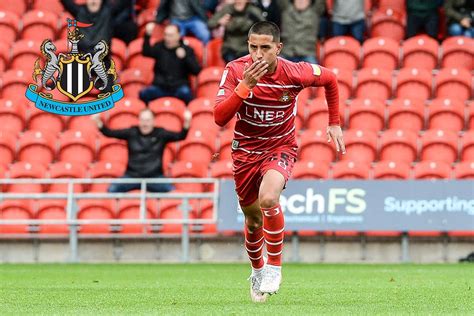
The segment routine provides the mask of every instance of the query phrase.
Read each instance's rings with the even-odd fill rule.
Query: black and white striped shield
[[[81,54],[75,55],[68,54],[67,56],[61,56],[59,60],[59,65],[61,69],[62,73],[61,79],[58,83],[58,90],[65,95],[75,101],[87,94],[93,88],[93,84],[88,74],[91,64],[90,56],[85,56]]]

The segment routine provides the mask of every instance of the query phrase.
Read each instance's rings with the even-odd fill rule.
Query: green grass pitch
[[[62,315],[66,314],[85,315],[142,315],[146,314],[167,315],[312,315],[360,315],[398,315],[402,314],[421,315],[474,315],[474,265],[469,264],[437,265],[373,265],[285,264],[283,271],[283,281],[279,294],[271,296],[265,304],[254,304],[249,300],[248,265],[240,264],[76,264],[69,265],[53,264],[41,265],[15,264],[0,265],[0,315]]]

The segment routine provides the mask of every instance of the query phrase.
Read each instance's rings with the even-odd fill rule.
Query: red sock
[[[247,227],[244,227],[245,241],[245,247],[247,251],[251,264],[254,269],[259,269],[263,267],[264,263],[262,254],[264,241],[263,230],[262,226],[256,229],[251,233],[248,231]]]
[[[280,204],[268,209],[262,208],[263,216],[263,227],[266,246],[268,258],[268,264],[277,266],[281,266],[281,261],[283,245],[284,233],[284,216]]]

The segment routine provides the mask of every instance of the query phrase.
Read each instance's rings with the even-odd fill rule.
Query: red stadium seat
[[[62,220],[66,221],[67,217],[67,213],[66,209],[67,201],[65,200],[38,200],[38,210],[36,214],[36,218],[40,220]],[[39,234],[66,234],[70,231],[67,224],[40,224],[39,227]]]
[[[68,123],[67,121],[68,130],[81,131],[93,135],[98,133],[98,128],[96,123],[92,120],[90,116],[74,116],[69,118]],[[105,114],[101,114],[102,119],[104,115]]]
[[[470,130],[474,130],[474,101],[470,101],[472,102],[468,103],[468,111],[467,115],[468,129]]]
[[[50,132],[54,134],[58,134],[65,128],[66,122],[66,117],[61,115],[53,114],[46,112],[35,107],[30,107],[29,112],[28,128],[32,130],[45,131]]]
[[[442,50],[441,67],[444,68],[464,68],[471,71],[474,67],[474,62],[472,57],[474,54],[474,39],[469,38],[464,36],[452,36],[454,37],[449,37],[444,40],[441,46]]]
[[[156,21],[156,17],[157,11],[158,6],[155,7],[147,7],[149,8],[142,11],[141,11],[137,18],[137,24],[139,28],[139,37],[143,37],[145,32],[145,27],[148,22],[154,22]],[[156,27],[158,25],[155,25],[155,29]]]
[[[16,99],[19,95],[23,96],[25,94],[27,87],[32,81],[30,75],[31,69],[27,72],[20,70],[9,70],[3,73],[2,80],[2,89],[1,94],[3,99]]]
[[[172,142],[166,144],[163,156],[163,167],[165,174],[168,171],[170,164],[176,160],[177,143],[176,142]]]
[[[424,69],[430,71],[433,69],[435,69],[438,63],[438,53],[439,47],[438,42],[434,39],[426,35],[419,35],[406,40],[402,45],[403,53],[402,68],[411,68]]]
[[[364,129],[371,130],[375,132],[382,130],[384,128],[385,110],[385,106],[383,102],[379,100],[375,99],[355,99],[351,101],[349,108],[349,128],[354,129]]]
[[[219,141],[219,159],[222,160],[230,160],[232,159],[231,154],[231,149],[232,141],[234,137],[234,133],[233,129],[226,129],[221,133]]]
[[[449,163],[453,162],[457,159],[458,147],[458,137],[456,133],[452,131],[446,130],[428,130],[421,136],[422,148],[420,154],[421,160],[438,161]]]
[[[318,98],[311,100],[309,106],[307,107],[308,113],[306,121],[306,125],[307,129],[318,130],[325,130],[328,125],[328,106],[326,100],[322,98]],[[339,112],[341,121],[341,125],[344,125],[344,114],[345,108],[344,104],[339,104]]]
[[[345,155],[341,155],[340,158],[343,160],[359,162],[364,162],[368,163],[373,161],[376,159],[377,147],[377,136],[375,132],[368,130],[347,130],[344,134],[344,139],[347,151]]]
[[[28,200],[6,200],[0,203],[0,220],[28,220],[33,218],[33,210],[32,201]],[[0,234],[26,234],[30,232],[28,225],[24,224],[16,224],[14,225],[0,225]]]
[[[2,34],[2,40],[7,46],[13,43],[17,37],[18,29],[20,20],[18,15],[13,12],[7,11],[0,9],[0,34]]]
[[[363,59],[362,68],[371,68],[384,69],[392,71],[398,67],[399,56],[399,52],[400,48],[398,42],[390,38],[380,37],[368,39],[364,42],[362,47],[363,53]]]
[[[464,127],[464,122],[465,108],[463,103],[458,100],[454,99],[434,99],[428,107],[429,112],[428,127],[430,129],[442,129],[456,131],[461,131]]]
[[[192,161],[177,161],[173,166],[171,170],[171,177],[176,178],[203,178],[207,177],[207,164],[191,162]],[[201,183],[176,183],[175,185],[176,189],[185,192],[202,192],[206,191],[207,184]]]
[[[425,99],[429,99],[431,95],[432,79],[432,75],[428,70],[413,68],[414,69],[404,68],[399,71],[396,79],[397,85],[395,91],[395,96],[398,98],[407,98],[409,99],[414,98]]]
[[[411,130],[418,132],[424,128],[425,107],[423,101],[420,99],[399,99],[394,99],[391,104],[388,108],[388,128],[392,129]]]
[[[353,70],[357,69],[360,61],[360,52],[361,48],[359,42],[353,38],[348,36],[337,36],[339,37],[334,37],[328,40],[324,43],[324,56],[323,65],[328,68],[338,68],[342,69]]]
[[[183,219],[183,213],[180,208],[182,201],[180,200],[161,200],[159,208],[159,218],[164,220],[169,219],[175,219],[173,220]],[[182,234],[182,224],[178,223],[167,223],[162,225],[160,232],[164,234]],[[188,218],[192,219],[196,218],[196,213],[194,210],[196,204],[192,202],[190,203],[193,210],[189,211]]]
[[[115,218],[115,214],[113,205],[112,200],[96,199],[79,199],[78,204],[79,210],[77,216],[78,220],[110,220]],[[110,233],[111,227],[109,224],[82,224],[79,228],[79,234],[106,234]]]
[[[299,160],[306,161],[313,161],[317,163],[325,163],[327,164],[335,160],[336,156],[336,152],[334,148],[334,144],[327,142],[327,135],[325,131],[319,130],[306,130],[301,134],[299,150]]]
[[[131,126],[138,125],[138,119],[139,113],[147,107],[140,99],[130,98],[124,98],[115,104],[114,108],[107,112],[109,116],[107,126],[112,129],[121,129],[130,128]]]
[[[35,10],[51,11],[59,14],[65,10],[60,0],[36,0],[38,1],[33,1],[32,8]]]
[[[12,163],[15,157],[16,149],[16,143],[17,141],[16,134],[10,131],[6,130],[0,130],[0,165],[7,165],[11,163]]]
[[[49,168],[49,174],[50,178],[55,179],[83,178],[85,178],[86,171],[85,166],[80,164],[67,162],[56,162],[58,163],[51,164]],[[68,188],[68,184],[60,184],[56,183],[49,186],[48,192],[55,193],[67,193],[69,189]],[[76,184],[73,186],[74,192],[83,192],[83,188],[82,184]]]
[[[198,85],[197,92],[197,97],[215,98],[216,95],[219,88],[219,83],[221,79],[223,72],[223,67],[207,67],[202,70],[199,74],[197,78]]]
[[[35,10],[31,10],[24,14],[22,18],[23,27],[21,37],[23,39],[36,40],[41,41],[45,39],[49,39],[53,40],[56,38],[57,22],[58,18],[56,14],[50,11]]]
[[[206,200],[201,200],[199,201],[201,202],[196,204],[197,216],[198,214],[200,219],[213,219],[214,217],[214,206],[212,201]],[[201,234],[213,234],[217,233],[217,228],[215,223],[213,224],[202,224]]]
[[[126,166],[122,164],[116,162],[106,161],[99,161],[94,164],[90,168],[88,172],[90,177],[95,179],[100,178],[115,178],[123,176]],[[109,184],[103,183],[95,183],[90,185],[89,192],[107,192],[107,187],[108,189]]]
[[[173,131],[177,132],[182,130],[183,122],[184,121],[183,114],[186,107],[185,103],[181,100],[176,98],[170,97],[163,97],[155,100],[149,103],[149,108],[154,112],[155,116],[155,124],[160,127]]]
[[[100,145],[97,156],[99,161],[108,161],[117,162],[121,164],[127,164],[128,160],[128,152],[127,145],[126,141],[113,138],[104,137],[100,137],[99,140]]]
[[[303,160],[295,163],[292,172],[292,178],[297,179],[324,179],[328,178],[329,170],[330,168],[329,163],[321,162],[317,162],[311,161]]]
[[[373,171],[373,178],[376,179],[393,180],[398,179],[398,180],[410,178],[410,164],[400,161],[391,161],[383,160],[385,161],[380,161],[374,166]]]
[[[399,42],[405,38],[405,22],[404,13],[395,11],[391,8],[381,8],[375,12],[372,16],[371,37],[387,37]]]
[[[9,176],[11,179],[24,178],[45,178],[46,173],[46,169],[44,165],[39,163],[22,162],[18,162],[11,165],[9,171]],[[28,183],[30,184],[9,184],[6,191],[12,193],[40,193],[44,191],[43,184]]]
[[[180,143],[179,149],[177,153],[177,159],[180,160],[193,161],[193,162],[209,164],[213,155],[216,151],[216,137],[215,132],[211,130],[201,129],[196,129],[189,132],[185,140]]]
[[[126,62],[127,58],[126,56],[127,50],[127,46],[125,42],[117,38],[112,38],[111,46],[112,58],[114,62],[117,71],[121,71],[121,70],[125,69]]]
[[[359,71],[357,75],[357,85],[355,89],[355,96],[358,98],[363,98],[378,99],[384,101],[391,98],[392,92],[392,74],[390,71],[383,69],[378,69],[374,68],[370,69],[364,68]]]
[[[417,133],[410,130],[403,130],[399,129],[397,130],[387,130],[381,135],[380,144],[380,150],[379,155],[381,160],[409,163],[416,160],[417,156],[418,148],[418,140]]]
[[[140,218],[140,199],[120,199],[118,205],[118,219],[135,219],[135,220]],[[149,233],[151,230],[151,225],[135,224],[121,224],[120,234],[136,234]],[[156,200],[147,200],[146,207],[145,218],[150,219],[156,218],[156,208],[157,210]]]
[[[186,37],[183,37],[183,43],[193,49],[195,56],[201,66],[203,65],[204,45],[201,41],[196,38],[188,36],[184,36]]]
[[[436,77],[436,85],[435,94],[436,98],[452,98],[461,100],[465,100],[470,99],[472,91],[472,77],[469,71],[465,69],[457,69],[453,68],[451,69],[445,68],[441,69]]]
[[[75,162],[83,164],[88,164],[93,161],[95,157],[96,141],[95,135],[89,135],[82,131],[69,130],[62,134],[59,140],[60,146],[58,156],[58,161],[71,162]]]
[[[28,0],[19,0],[17,1],[1,1],[0,4],[0,11],[10,11],[20,16],[27,11],[28,4]]]
[[[351,97],[352,93],[353,85],[353,78],[352,71],[344,69],[340,69],[336,68],[331,70],[336,74],[338,82],[339,94],[340,101],[343,102]],[[298,101],[300,97],[301,96],[298,96]]]
[[[233,177],[233,175],[232,160],[222,160],[214,163],[210,166],[211,176],[211,177],[220,178],[227,178],[229,179]]]
[[[396,0],[377,0],[373,2],[376,2],[379,8],[384,9],[391,9],[397,12],[403,13],[401,12],[406,12],[405,5],[406,4],[402,1]]]
[[[431,179],[437,179],[450,178],[451,176],[452,170],[449,164],[444,162],[426,161],[420,161],[415,165],[414,170],[414,175],[415,179],[422,179],[426,180]]]
[[[4,72],[8,66],[8,65],[10,61],[10,47],[6,45],[8,44],[2,43],[0,43],[0,74]],[[1,29],[1,23],[0,25],[0,31]]]
[[[472,161],[467,161],[461,162],[455,165],[454,172],[454,177],[457,179],[474,179],[474,161],[470,160]]]
[[[130,68],[121,72],[120,77],[121,84],[124,91],[124,95],[129,98],[139,98],[139,92],[146,87],[151,84],[153,77],[153,72],[149,69],[144,69]]]
[[[466,162],[470,161],[474,161],[474,130],[471,130],[464,133],[461,139],[461,149],[460,160]]]
[[[197,98],[193,100],[188,104],[188,109],[192,112],[192,116],[191,127],[194,128],[209,128],[214,127],[219,128],[214,122],[213,108],[214,106],[214,100],[209,98]]]
[[[152,58],[143,56],[142,54],[143,42],[143,38],[138,38],[129,43],[128,48],[128,68],[136,68],[146,72],[146,71],[154,68],[155,60]]]
[[[344,160],[346,161],[340,161],[336,163],[332,166],[332,177],[335,179],[369,179],[370,168],[369,164],[364,162],[356,161]]]
[[[221,38],[215,38],[208,42],[206,48],[206,66],[209,67],[214,66],[223,67],[225,66],[225,62],[222,57],[221,53],[221,49],[223,41]]]
[[[45,167],[54,160],[56,151],[56,139],[53,133],[42,131],[38,131],[28,130],[19,138],[18,153],[18,160],[28,162],[35,162],[43,164]]]
[[[40,52],[41,41],[25,40],[19,40],[14,43],[12,50],[12,57],[11,68],[17,70],[22,70],[28,73],[28,81],[31,81],[31,77],[30,75],[34,66],[35,61],[39,58],[41,59],[41,50]]]
[[[25,100],[17,99],[0,99],[0,127],[3,131],[7,130],[15,134],[17,134],[22,131],[25,127],[25,116],[27,106]]]

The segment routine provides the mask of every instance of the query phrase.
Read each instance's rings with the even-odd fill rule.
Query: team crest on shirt
[[[283,91],[283,92],[282,96],[278,99],[280,102],[288,102],[292,100],[292,98],[289,94],[289,91]]]

